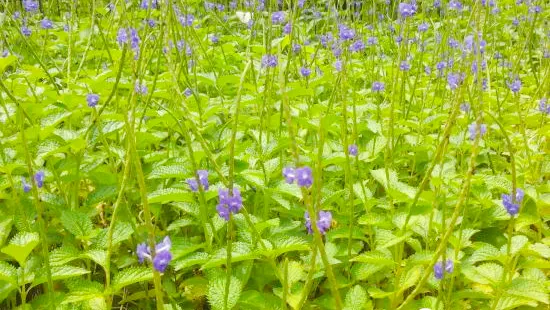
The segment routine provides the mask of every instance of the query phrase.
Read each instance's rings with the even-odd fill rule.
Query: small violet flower
[[[479,134],[481,138],[486,132],[487,130],[487,125],[485,124],[480,124],[479,126],[474,122],[469,125],[468,128],[470,135],[470,140],[474,140],[478,134]]]
[[[220,217],[224,218],[228,222],[230,218],[230,213],[238,213],[242,207],[242,198],[240,192],[237,188],[233,188],[233,195],[229,197],[229,190],[220,188],[218,192],[219,202],[216,209]]]
[[[452,273],[454,269],[454,264],[452,260],[448,259],[445,263],[445,266],[443,266],[443,262],[439,261],[434,266],[434,274],[435,278],[439,280],[443,278],[444,273]]]
[[[348,146],[348,151],[349,155],[356,156],[358,155],[358,146],[354,144],[352,144]]]
[[[46,174],[42,171],[35,172],[34,179],[38,188],[42,188],[44,183],[45,175]]]
[[[520,205],[524,197],[524,192],[521,188],[517,188],[515,192],[515,195],[509,194],[502,194],[502,197],[503,205],[509,214],[512,216],[516,215],[519,211]]]
[[[318,211],[317,227],[319,231],[323,236],[330,228],[332,223],[332,215],[330,211]],[[306,211],[304,215],[306,228],[309,234],[313,234],[313,230],[311,224],[311,220],[309,214],[310,213]]]
[[[44,29],[52,29],[53,27],[53,22],[50,20],[46,18],[42,19],[40,23],[43,30]]]
[[[371,88],[373,92],[379,92],[384,91],[385,87],[385,83],[376,81],[372,83],[372,87]]]
[[[313,182],[312,171],[310,167],[306,166],[301,168],[296,168],[295,172],[296,174],[296,180],[298,185],[304,187],[309,187],[311,186]]]
[[[91,93],[89,94],[88,94],[86,98],[87,104],[90,107],[95,107],[98,103],[100,98],[99,95]]]
[[[22,177],[22,181],[23,191],[26,193],[30,192],[31,188],[32,190],[32,186],[31,184],[27,182],[25,177]]]
[[[137,246],[136,253],[138,257],[139,262],[143,263],[146,259],[153,262],[153,265],[156,270],[160,272],[164,272],[172,259],[172,255],[170,251],[172,244],[170,239],[167,235],[160,243],[156,244],[155,249],[155,254],[153,258],[152,256],[150,248],[146,243],[142,243]]]

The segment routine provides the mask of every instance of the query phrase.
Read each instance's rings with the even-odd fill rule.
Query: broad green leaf
[[[0,251],[14,258],[20,265],[24,265],[27,258],[34,248],[38,245],[39,241],[39,237],[38,233],[23,232],[18,234],[10,240],[9,244]]]
[[[152,192],[148,195],[148,203],[158,203],[179,202],[187,202],[191,203],[194,202],[194,195],[188,190],[177,188],[167,188],[163,189],[160,189],[156,191]]]
[[[153,279],[153,272],[151,268],[143,267],[130,267],[119,272],[114,278],[112,284],[112,289],[114,293],[116,293],[126,286],[136,283],[140,282],[149,281]]]
[[[79,239],[85,239],[89,238],[91,234],[93,229],[93,225],[91,221],[86,214],[77,211],[65,210],[62,214],[60,219],[65,229]]]
[[[17,271],[15,267],[10,264],[6,262],[0,261],[0,282],[5,281],[16,287],[18,286],[18,282]]]
[[[350,289],[346,295],[344,305],[344,310],[362,310],[367,309],[367,305],[369,300],[366,292],[364,288],[359,285],[356,285]]]
[[[53,266],[51,269],[52,280],[55,281],[76,277],[86,274],[90,273],[90,271],[86,269],[78,267],[66,265],[64,266]],[[40,284],[47,282],[47,278],[46,271],[42,269],[39,273],[34,280],[32,285],[33,287]]]
[[[232,276],[230,280],[229,291],[227,302],[227,307],[225,307],[225,293],[226,281],[225,277],[216,277],[209,281],[208,293],[207,294],[208,302],[211,306],[213,310],[217,310],[232,309],[237,304],[242,290],[241,286],[241,282],[237,278]]]

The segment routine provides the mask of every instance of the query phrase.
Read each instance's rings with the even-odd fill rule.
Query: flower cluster
[[[468,128],[470,135],[470,140],[474,140],[478,134],[481,137],[483,137],[487,130],[487,125],[485,124],[480,124],[479,126],[474,122],[469,125]]]
[[[407,3],[399,3],[398,9],[401,16],[402,17],[404,18],[413,16],[416,12],[417,8],[416,9],[416,5]]]
[[[140,51],[139,43],[140,45],[140,39],[137,30],[134,28],[120,28],[118,31],[117,37],[117,41],[118,43],[121,47],[125,44],[129,43],[131,47],[134,52],[134,59],[138,60]]]
[[[524,197],[524,192],[521,188],[517,188],[515,192],[515,195],[502,194],[502,197],[503,205],[509,214],[512,216],[516,215],[519,211],[520,205]]]
[[[330,211],[319,211],[318,214],[317,222],[316,222],[319,232],[324,235],[330,228],[332,223],[332,215]],[[309,214],[310,213],[306,211],[304,215],[304,216],[306,223],[306,228],[309,234],[313,234],[313,230],[311,224],[311,220]]]
[[[208,177],[208,171],[206,170],[198,170],[196,173],[200,183],[201,184],[204,190],[208,190],[209,186]],[[191,178],[187,179],[187,182],[193,192],[197,192],[199,188],[199,184],[195,178]]]
[[[229,190],[220,188],[218,192],[219,202],[216,209],[220,217],[224,218],[228,222],[230,218],[230,213],[238,213],[242,207],[242,198],[240,192],[237,188],[233,188],[232,196],[229,195]]]
[[[547,98],[541,98],[539,102],[539,111],[543,113],[550,114],[550,104],[547,104]]]
[[[160,243],[156,244],[155,249],[155,254],[152,258],[151,249],[146,243],[142,243],[137,246],[137,250],[136,252],[140,263],[143,263],[145,259],[152,261],[155,269],[160,272],[164,272],[172,259],[172,255],[170,251],[172,244],[168,235]]]
[[[313,184],[312,169],[306,165],[305,167],[297,168],[285,167],[283,170],[283,175],[287,183],[292,184],[295,180],[299,186],[305,187],[309,187]]]
[[[99,99],[99,95],[91,93],[89,94],[88,94],[86,98],[87,104],[90,107],[94,107],[98,104],[100,97]]]
[[[376,81],[372,83],[372,91],[375,92],[380,92],[384,90],[385,88],[385,83]]]
[[[278,59],[276,55],[275,55],[266,54],[262,56],[261,64],[262,62],[262,67],[268,67],[266,68],[272,67],[276,67],[278,63]]]
[[[439,280],[442,279],[445,272],[450,273],[452,273],[454,269],[454,264],[452,260],[448,259],[445,263],[445,266],[443,266],[443,262],[440,261],[435,264],[433,268],[434,268],[434,274],[435,278]]]

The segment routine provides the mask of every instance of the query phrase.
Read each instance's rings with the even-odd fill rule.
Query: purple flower
[[[450,89],[453,90],[455,90],[459,85],[462,81],[461,76],[459,73],[449,73],[447,77],[447,81]]]
[[[463,6],[461,2],[457,0],[451,0],[448,6],[449,10],[455,10],[459,11],[462,10]]]
[[[302,67],[300,70],[301,75],[305,77],[309,77],[311,73],[311,69],[310,69],[306,67]]]
[[[467,103],[462,103],[460,106],[460,110],[467,113],[468,112],[470,111],[470,105]]]
[[[347,27],[346,25],[341,24],[338,26],[339,32],[339,38],[342,40],[350,40],[354,38],[355,36],[355,30],[352,29]]]
[[[450,259],[448,259],[445,264],[445,272],[450,273],[452,273],[454,269],[454,264],[452,260]]]
[[[373,92],[380,92],[384,90],[385,88],[385,83],[376,81],[372,83],[372,87],[371,88]]]
[[[3,58],[7,57],[9,54],[9,52],[6,48],[4,51],[3,49],[2,56]]]
[[[23,4],[25,11],[30,12],[34,12],[38,11],[39,6],[37,1],[29,0],[23,0]]]
[[[365,45],[363,41],[361,40],[357,40],[350,46],[350,50],[351,52],[355,52],[362,51],[364,48],[365,50]]]
[[[306,166],[301,168],[296,168],[296,171],[295,169],[297,184],[300,186],[305,187],[309,187],[311,186],[313,182],[312,171],[310,167]]]
[[[409,71],[410,69],[410,64],[406,61],[402,61],[400,64],[400,70],[403,71]]]
[[[89,107],[95,107],[98,103],[100,98],[99,95],[91,93],[87,95],[86,100]]]
[[[186,180],[186,181],[190,188],[192,192],[197,192],[199,187],[198,184],[197,180],[193,178],[190,178]]]
[[[286,19],[285,17],[285,13],[282,11],[279,11],[272,13],[271,19],[273,24],[280,24],[284,23]]]
[[[515,93],[519,92],[519,89],[520,91],[522,85],[521,80],[517,77],[510,83],[509,81],[507,84],[511,91]]]
[[[441,61],[437,63],[436,66],[437,70],[441,71],[440,72],[441,74],[443,70],[446,66],[446,62],[445,61]]]
[[[38,188],[42,188],[44,183],[45,175],[46,174],[42,171],[35,172],[34,179]]]
[[[418,27],[418,31],[420,32],[424,32],[428,30],[429,26],[429,24],[425,22],[421,23]]]
[[[378,44],[378,40],[377,37],[369,37],[367,40],[367,45],[371,46],[376,45]]]
[[[28,37],[32,34],[32,30],[31,30],[26,26],[28,25],[22,25],[21,27],[21,31],[24,36]]]
[[[306,0],[298,0],[298,6],[299,8],[303,8],[305,1]]]
[[[143,9],[148,9],[150,4],[151,8],[157,8],[158,6],[158,0],[142,0],[140,8],[141,7]]]
[[[155,255],[156,256],[152,257],[150,247],[146,243],[142,243],[137,246],[136,253],[138,257],[139,262],[143,263],[146,259],[153,262],[153,265],[156,270],[160,272],[164,272],[172,259],[172,255],[170,251],[172,244],[168,235],[161,242],[155,245]]]
[[[192,26],[195,19],[194,15],[190,14],[186,14],[188,15],[178,15],[178,19],[181,25],[184,26]]]
[[[356,156],[358,155],[358,146],[354,144],[352,144],[348,146],[348,151],[349,155]]]
[[[334,66],[337,72],[341,72],[343,68],[343,64],[341,60],[339,59],[335,61]]]
[[[512,216],[516,215],[519,211],[520,205],[524,197],[524,192],[521,188],[517,188],[515,192],[515,195],[502,194],[501,198],[502,196],[503,205],[509,214]]]
[[[332,215],[330,211],[319,211],[318,214],[317,224],[317,228],[318,228],[320,233],[324,235],[330,228],[332,223]],[[305,221],[306,221],[305,225],[307,230],[309,234],[313,234],[313,230],[311,224],[311,220],[308,212],[306,211],[304,215]]]
[[[198,178],[200,183],[204,189],[204,190],[208,190],[209,186],[208,177],[208,171],[206,170],[198,170],[197,173]]]
[[[25,177],[22,177],[22,184],[24,192],[26,193],[30,192],[30,191],[32,187],[32,186],[29,182],[28,184]]]
[[[156,21],[153,19],[148,19],[147,21],[147,25],[151,28],[155,27],[156,25]]]
[[[416,12],[416,9],[414,5],[407,3],[399,3],[398,9],[401,16],[402,17],[404,18],[413,16]]]
[[[190,97],[192,94],[192,90],[190,88],[186,88],[184,92],[184,94],[186,97]]]
[[[162,273],[165,271],[169,264],[172,259],[172,254],[168,251],[164,251],[162,252],[157,252],[157,253],[154,258],[153,261],[154,268],[158,271]]]
[[[426,75],[430,75],[431,73],[431,67],[429,66],[425,66],[424,69],[424,71]]]
[[[219,37],[215,35],[211,35],[210,39],[213,44],[217,44],[219,41]]]
[[[443,278],[444,272],[444,270],[442,262],[441,263],[440,261],[436,263],[433,268],[434,268],[434,274],[435,278],[439,280]]]
[[[242,207],[242,198],[240,192],[237,188],[233,188],[233,195],[229,197],[229,190],[222,189],[220,188],[218,192],[219,202],[216,209],[220,217],[224,218],[228,222],[230,218],[230,213],[237,213]]]
[[[134,89],[137,94],[139,95],[143,95],[147,94],[148,90],[147,86],[144,84],[140,84],[139,81],[136,81]]]
[[[287,35],[289,35],[290,34],[292,30],[292,26],[290,22],[288,22],[283,28],[283,33]]]
[[[53,22],[50,20],[46,18],[43,18],[40,23],[43,30],[44,29],[52,29],[53,27]]]
[[[477,123],[474,122],[469,125],[468,128],[470,135],[470,140],[474,140],[478,134],[479,134],[481,138],[486,133],[487,129],[487,128],[486,124],[480,124],[478,127]]]
[[[266,68],[272,67],[276,67],[278,63],[278,60],[276,55],[275,55],[265,54],[267,55],[263,55],[262,58],[261,63],[262,61],[262,67],[268,67]]]
[[[295,169],[290,167],[284,167],[282,173],[285,179],[288,184],[292,184],[296,178]]]
[[[21,12],[19,11],[15,11],[13,14],[13,19],[16,20],[20,18],[21,14]]]
[[[293,53],[297,54],[298,53],[301,51],[301,45],[297,43],[293,43],[292,48]]]
[[[547,98],[543,97],[545,98],[541,98],[539,102],[539,111],[543,113],[550,114],[550,105],[548,104],[547,103]]]
[[[119,28],[117,35],[117,40],[118,44],[122,47],[124,44],[128,42],[128,33],[126,28]]]

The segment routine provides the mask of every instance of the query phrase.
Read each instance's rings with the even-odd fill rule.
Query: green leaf
[[[225,306],[225,293],[226,281],[225,277],[216,277],[209,281],[208,293],[207,294],[208,301],[211,306],[213,310],[218,310],[231,309],[237,304],[242,290],[240,281],[235,277],[232,276],[230,281],[228,298],[227,299],[227,309]]]
[[[83,256],[82,257],[90,259],[96,263],[104,268],[105,268],[107,256],[107,252],[103,250],[93,249],[81,255]]]
[[[188,169],[186,169],[184,165],[180,164],[173,164],[164,166],[158,166],[153,169],[148,175],[148,179],[162,179],[177,178],[179,179],[190,178],[194,177],[190,173]]]
[[[415,285],[420,278],[422,274],[423,267],[420,265],[416,265],[407,271],[407,272],[405,276],[400,279],[399,291],[402,292],[407,289]]]
[[[273,241],[273,249],[267,250],[261,250],[260,254],[270,257],[277,257],[285,253],[293,251],[307,251],[311,249],[307,241],[302,238],[295,236],[288,236],[286,237],[282,237],[277,239]]]
[[[524,278],[518,277],[513,280],[507,291],[509,295],[535,300],[549,305],[549,293],[542,283]]]
[[[231,258],[232,262],[234,262],[257,259],[258,255],[254,253],[248,244],[241,242],[234,242],[232,249]],[[225,247],[219,249],[208,262],[203,265],[200,269],[208,269],[214,267],[221,266],[227,262],[227,252]]]
[[[55,281],[71,278],[90,273],[90,271],[86,269],[78,267],[65,265],[66,266],[55,266],[51,268],[52,280]],[[32,285],[33,287],[40,284],[47,282],[47,276],[45,270],[41,269],[39,273],[34,280]]]
[[[65,210],[62,214],[60,219],[62,224],[65,228],[69,232],[79,239],[85,239],[89,238],[91,234],[93,229],[93,225],[91,221],[86,214],[77,211]]]
[[[187,202],[191,203],[195,201],[192,193],[187,190],[182,189],[178,188],[167,188],[163,189],[160,189],[149,194],[148,199],[149,203],[158,203],[179,202]]]
[[[127,240],[133,233],[133,229],[130,223],[124,222],[117,222],[114,226],[113,230],[112,239],[112,245],[114,246],[118,244],[123,241]],[[94,240],[95,246],[99,248],[107,248],[108,228],[104,228],[98,235]]]
[[[124,287],[132,284],[145,281],[149,281],[153,279],[153,273],[151,268],[143,267],[131,267],[121,271],[114,277],[112,285],[113,292],[115,293],[119,291]]]
[[[9,245],[1,249],[1,251],[6,254],[14,258],[19,264],[23,266],[28,256],[32,251],[39,243],[39,237],[38,233],[23,232],[18,234],[11,239]]]
[[[6,57],[0,57],[0,75],[4,73],[6,71],[8,67],[12,65],[17,61],[17,57],[13,55],[9,55]]]
[[[526,246],[528,242],[528,238],[525,236],[522,235],[512,236],[511,249],[511,254],[514,255],[516,254]],[[502,248],[501,251],[505,250],[506,246],[505,245],[503,250]]]
[[[367,308],[368,300],[369,302],[366,290],[359,285],[355,285],[354,287],[350,289],[346,295],[345,299],[344,310],[362,310]]]
[[[15,287],[19,286],[18,285],[17,271],[15,267],[10,264],[6,262],[0,261],[0,281],[5,281],[9,283]]]
[[[372,264],[377,265],[393,266],[395,263],[391,254],[389,251],[383,251],[377,250],[375,251],[371,251],[363,253],[350,260],[359,262]]]

